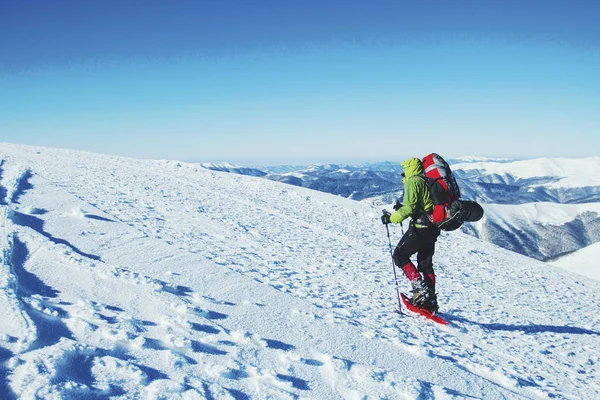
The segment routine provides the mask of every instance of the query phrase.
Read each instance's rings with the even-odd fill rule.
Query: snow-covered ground
[[[451,322],[446,328],[418,317],[398,314],[387,236],[379,220],[380,210],[359,202],[259,178],[209,171],[199,165],[169,161],[144,161],[72,151],[0,144],[0,245],[3,257],[0,266],[0,389],[1,398],[58,398],[341,399],[551,398],[592,399],[600,397],[600,284],[456,232],[440,236],[435,259],[441,314]],[[391,228],[394,242],[401,236],[400,227]],[[409,285],[401,279],[401,289],[406,291]]]
[[[548,264],[555,266],[560,267],[575,273],[600,281],[600,243],[596,243],[559,258],[557,260],[549,261]]]

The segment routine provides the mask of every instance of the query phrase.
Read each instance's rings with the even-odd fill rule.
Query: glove
[[[396,211],[400,209],[403,205],[398,199],[397,199],[394,205],[393,204],[393,209]]]
[[[381,215],[381,220],[384,225],[391,223],[390,218],[391,214],[388,212],[384,210],[383,213],[382,217]]]

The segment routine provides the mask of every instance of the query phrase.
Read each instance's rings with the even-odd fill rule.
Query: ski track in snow
[[[600,394],[598,371],[600,352],[599,284],[457,233],[441,235],[435,260],[442,314],[452,324],[445,328],[415,316],[395,314],[397,303],[387,237],[378,217],[380,211],[357,202],[261,179],[203,170],[199,165],[165,161],[144,161],[76,152],[0,144],[0,242],[2,249],[0,280],[0,398],[177,398],[236,399],[263,398],[387,398],[426,399],[469,398],[597,398]],[[393,227],[394,246],[402,232]],[[401,279],[401,288],[406,291],[409,285]]]

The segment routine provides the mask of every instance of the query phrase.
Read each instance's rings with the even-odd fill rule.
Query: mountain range
[[[449,160],[461,189],[462,197],[480,202],[486,211],[485,219],[475,224],[465,224],[463,231],[513,251],[541,260],[550,260],[573,252],[600,241],[600,157],[577,159],[544,158],[529,160],[494,159],[477,157],[463,157]],[[402,196],[402,169],[398,162],[389,161],[356,165],[336,164],[319,164],[306,167],[298,166],[279,166],[252,169],[251,175],[264,177],[268,179],[321,191],[379,206],[389,205]],[[240,173],[240,167],[222,168],[218,169],[206,166],[210,169]]]

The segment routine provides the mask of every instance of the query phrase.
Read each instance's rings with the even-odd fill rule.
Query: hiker
[[[393,261],[401,269],[412,284],[413,295],[411,303],[417,307],[422,308],[434,313],[438,311],[437,297],[435,291],[436,276],[434,272],[432,259],[434,254],[436,240],[440,233],[440,229],[432,222],[432,214],[434,206],[430,189],[426,182],[422,161],[417,158],[410,158],[401,164],[404,170],[403,177],[404,191],[403,204],[398,201],[394,207],[394,214],[386,213],[380,218],[385,225],[391,223],[398,224],[410,217],[411,221],[408,229],[399,242],[393,254]],[[411,262],[410,257],[417,253],[417,267]]]

